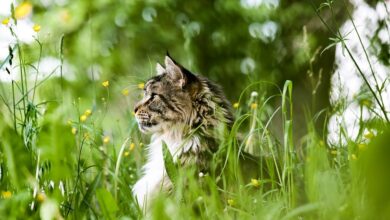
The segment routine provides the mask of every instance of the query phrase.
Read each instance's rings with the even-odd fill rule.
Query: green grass
[[[293,83],[289,80],[274,94],[268,94],[257,88],[269,86],[269,82],[257,82],[250,85],[242,92],[235,113],[236,120],[230,132],[221,136],[219,150],[214,156],[211,172],[205,176],[170,165],[170,176],[175,176],[175,191],[171,195],[160,193],[145,216],[132,197],[131,187],[139,177],[141,167],[145,160],[144,148],[148,143],[148,137],[139,132],[132,111],[133,102],[142,95],[136,84],[143,82],[139,79],[132,79],[127,82],[111,80],[109,87],[101,84],[106,80],[82,82],[82,76],[75,82],[69,82],[60,78],[50,77],[42,81],[27,80],[28,68],[32,68],[39,72],[39,67],[31,65],[29,59],[40,59],[43,45],[37,40],[39,53],[35,58],[26,57],[24,50],[31,49],[19,44],[12,50],[17,53],[17,65],[10,63],[11,56],[0,66],[20,67],[20,80],[0,84],[1,105],[0,124],[0,216],[10,219],[136,219],[144,217],[155,219],[370,219],[388,219],[390,215],[389,185],[390,179],[388,174],[390,134],[386,118],[378,118],[374,123],[362,121],[360,125],[372,129],[368,134],[361,129],[358,140],[348,140],[345,146],[328,146],[325,135],[317,130],[315,118],[308,112],[306,124],[296,125],[293,116],[304,113],[294,111]],[[262,166],[254,170],[241,170],[239,156],[242,151],[249,151],[261,157]],[[296,126],[304,127],[308,132],[299,141],[293,132]],[[383,103],[380,91],[371,91],[381,108]],[[61,39],[59,54],[63,60],[63,39]],[[128,89],[129,95],[120,94],[124,87]],[[323,111],[328,117],[332,111]]]

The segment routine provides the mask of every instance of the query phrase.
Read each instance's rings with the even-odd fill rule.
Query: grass
[[[132,197],[131,188],[140,175],[140,169],[145,159],[144,148],[149,138],[139,133],[132,111],[132,103],[140,94],[140,81],[134,80],[124,93],[122,83],[103,80],[93,82],[92,88],[83,90],[88,93],[80,97],[75,86],[61,78],[49,77],[41,81],[27,79],[27,69],[33,69],[39,73],[39,67],[30,64],[24,52],[24,45],[17,43],[1,66],[20,71],[20,80],[1,84],[0,145],[0,215],[10,219],[101,219],[136,219],[144,217],[154,219],[370,219],[388,219],[390,215],[390,202],[388,198],[390,178],[386,173],[390,163],[387,157],[390,133],[380,90],[374,91],[379,85],[370,86],[372,94],[384,114],[373,122],[360,122],[362,127],[370,127],[370,132],[366,133],[361,128],[358,140],[350,140],[343,146],[327,145],[326,135],[316,131],[315,118],[308,113],[306,125],[307,133],[298,143],[294,134],[294,115],[303,113],[294,112],[293,82],[287,81],[275,94],[267,95],[260,90],[256,91],[257,86],[271,84],[266,82],[257,82],[250,85],[242,92],[235,110],[236,120],[230,132],[221,136],[221,144],[213,159],[213,168],[209,174],[196,173],[192,170],[183,170],[171,164],[169,170],[170,176],[175,176],[175,192],[169,195],[163,193],[157,197],[148,213],[144,215]],[[244,149],[261,157],[260,177],[249,170],[241,170],[239,156]],[[59,52],[62,64],[64,41],[62,37]],[[276,130],[277,118],[281,119],[281,131]],[[37,40],[40,51],[36,59],[40,59],[43,45]],[[344,40],[336,33],[340,42]],[[223,163],[223,170],[218,169]],[[280,133],[283,139],[277,138]]]

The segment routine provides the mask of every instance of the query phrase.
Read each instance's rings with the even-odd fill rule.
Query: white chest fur
[[[169,178],[167,178],[164,163],[162,148],[162,142],[165,141],[174,160],[176,162],[178,157],[182,154],[189,151],[198,152],[200,147],[200,141],[198,136],[194,135],[190,138],[183,138],[183,129],[177,127],[170,129],[170,131],[163,134],[156,134],[152,136],[151,141],[148,147],[148,152],[147,161],[142,170],[144,175],[137,181],[133,188],[133,194],[138,201],[139,205],[145,209],[150,201],[158,192],[171,184]]]

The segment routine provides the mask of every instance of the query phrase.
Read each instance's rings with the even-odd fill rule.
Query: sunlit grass
[[[24,219],[29,218],[58,219],[64,218],[75,219],[136,219],[144,217],[155,219],[366,219],[374,218],[385,219],[390,216],[389,187],[390,178],[386,173],[389,166],[388,158],[389,132],[385,117],[379,119],[368,132],[360,130],[360,139],[350,141],[344,146],[328,146],[325,134],[316,130],[314,117],[307,112],[307,123],[296,125],[294,118],[299,112],[294,111],[293,83],[288,81],[280,88],[269,82],[255,82],[247,86],[233,106],[236,119],[230,131],[217,138],[221,140],[218,151],[212,158],[210,173],[198,173],[192,168],[185,169],[172,165],[168,172],[175,183],[175,190],[170,193],[160,193],[145,214],[132,197],[131,188],[141,173],[141,167],[146,157],[144,150],[149,138],[139,133],[132,111],[132,101],[139,96],[145,85],[137,79],[124,86],[118,82],[106,80],[90,81],[91,87],[82,89],[86,94],[81,97],[70,84],[59,78],[30,81],[27,76],[27,69],[32,65],[26,61],[23,45],[18,43],[14,49],[10,49],[10,57],[2,65],[13,67],[13,51],[17,52],[20,79],[8,83],[1,83],[1,96],[0,135],[2,139],[0,143],[0,215],[9,219]],[[306,128],[307,134],[300,140],[296,140],[294,129],[298,126]],[[257,159],[256,167],[242,159],[248,151]],[[259,85],[276,87],[274,94],[267,94],[259,89]],[[30,8],[26,5],[19,11],[15,16],[24,16]],[[383,102],[379,91],[374,91],[379,105]],[[42,28],[38,25],[33,28],[38,32]],[[1,21],[7,26],[10,19]],[[32,67],[39,73],[38,65]],[[37,38],[37,44],[42,47]]]

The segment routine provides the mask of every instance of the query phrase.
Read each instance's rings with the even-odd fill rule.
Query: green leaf
[[[90,206],[92,198],[92,196],[94,192],[98,186],[99,185],[102,173],[100,171],[96,176],[94,180],[90,185],[80,204],[80,212],[82,215],[87,211]]]
[[[114,198],[113,197],[110,192],[103,188],[100,188],[96,190],[96,195],[100,208],[105,219],[116,219],[115,216],[116,213],[119,209]]]
[[[173,157],[170,152],[166,143],[163,140],[162,144],[164,160],[164,163],[167,174],[171,181],[174,186],[176,185],[178,174],[178,168],[175,164],[173,160]]]

